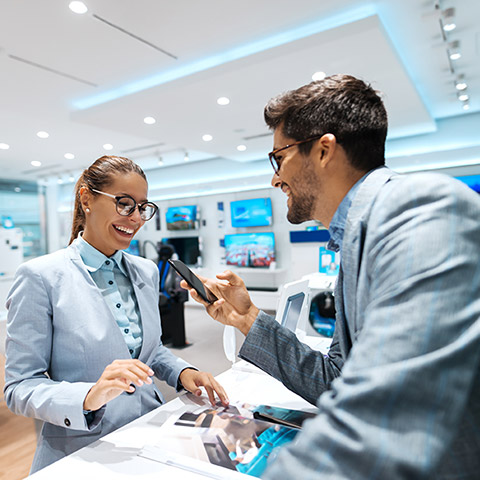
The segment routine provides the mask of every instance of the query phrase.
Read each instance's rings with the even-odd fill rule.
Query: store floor
[[[17,480],[25,478],[28,474],[35,450],[36,442],[35,426],[33,419],[16,416],[8,410],[3,400],[4,368],[5,360],[2,347],[0,354],[0,480]],[[228,369],[231,365],[223,353],[223,326],[213,320],[208,316],[203,308],[188,306],[185,310],[185,324],[187,341],[192,343],[191,346],[181,349],[171,349],[174,353],[202,370],[208,371],[216,375]],[[167,402],[177,396],[175,390],[162,381],[157,383]],[[238,333],[237,342],[237,350],[240,345],[242,335]]]

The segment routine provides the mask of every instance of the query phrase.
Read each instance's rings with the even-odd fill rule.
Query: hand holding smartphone
[[[194,289],[201,298],[206,302],[210,304],[216,302],[217,298],[203,283],[182,261],[178,260],[173,260],[169,259],[168,262],[174,269],[187,283],[190,287]]]

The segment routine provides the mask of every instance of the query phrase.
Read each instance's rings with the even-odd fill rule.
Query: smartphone
[[[254,418],[295,428],[300,428],[305,420],[316,416],[316,414],[309,412],[305,412],[297,410],[283,408],[266,405],[258,405],[253,411]]]
[[[182,261],[178,260],[173,260],[169,259],[168,262],[181,277],[186,281],[189,286],[195,290],[202,299],[208,303],[213,303],[218,299],[203,283]]]

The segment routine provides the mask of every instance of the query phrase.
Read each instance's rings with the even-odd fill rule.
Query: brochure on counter
[[[227,407],[220,405],[215,407],[193,406],[187,411],[171,417],[159,429],[158,442],[154,445],[148,445],[141,451],[140,456],[214,478],[238,478],[244,475],[260,477],[270,463],[277,455],[280,449],[295,438],[304,420],[315,415],[310,413],[264,405],[234,404]]]

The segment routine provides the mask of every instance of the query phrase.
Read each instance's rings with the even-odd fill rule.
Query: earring
[[[85,213],[90,213],[90,209],[88,208],[87,207],[85,211],[87,212]]]

